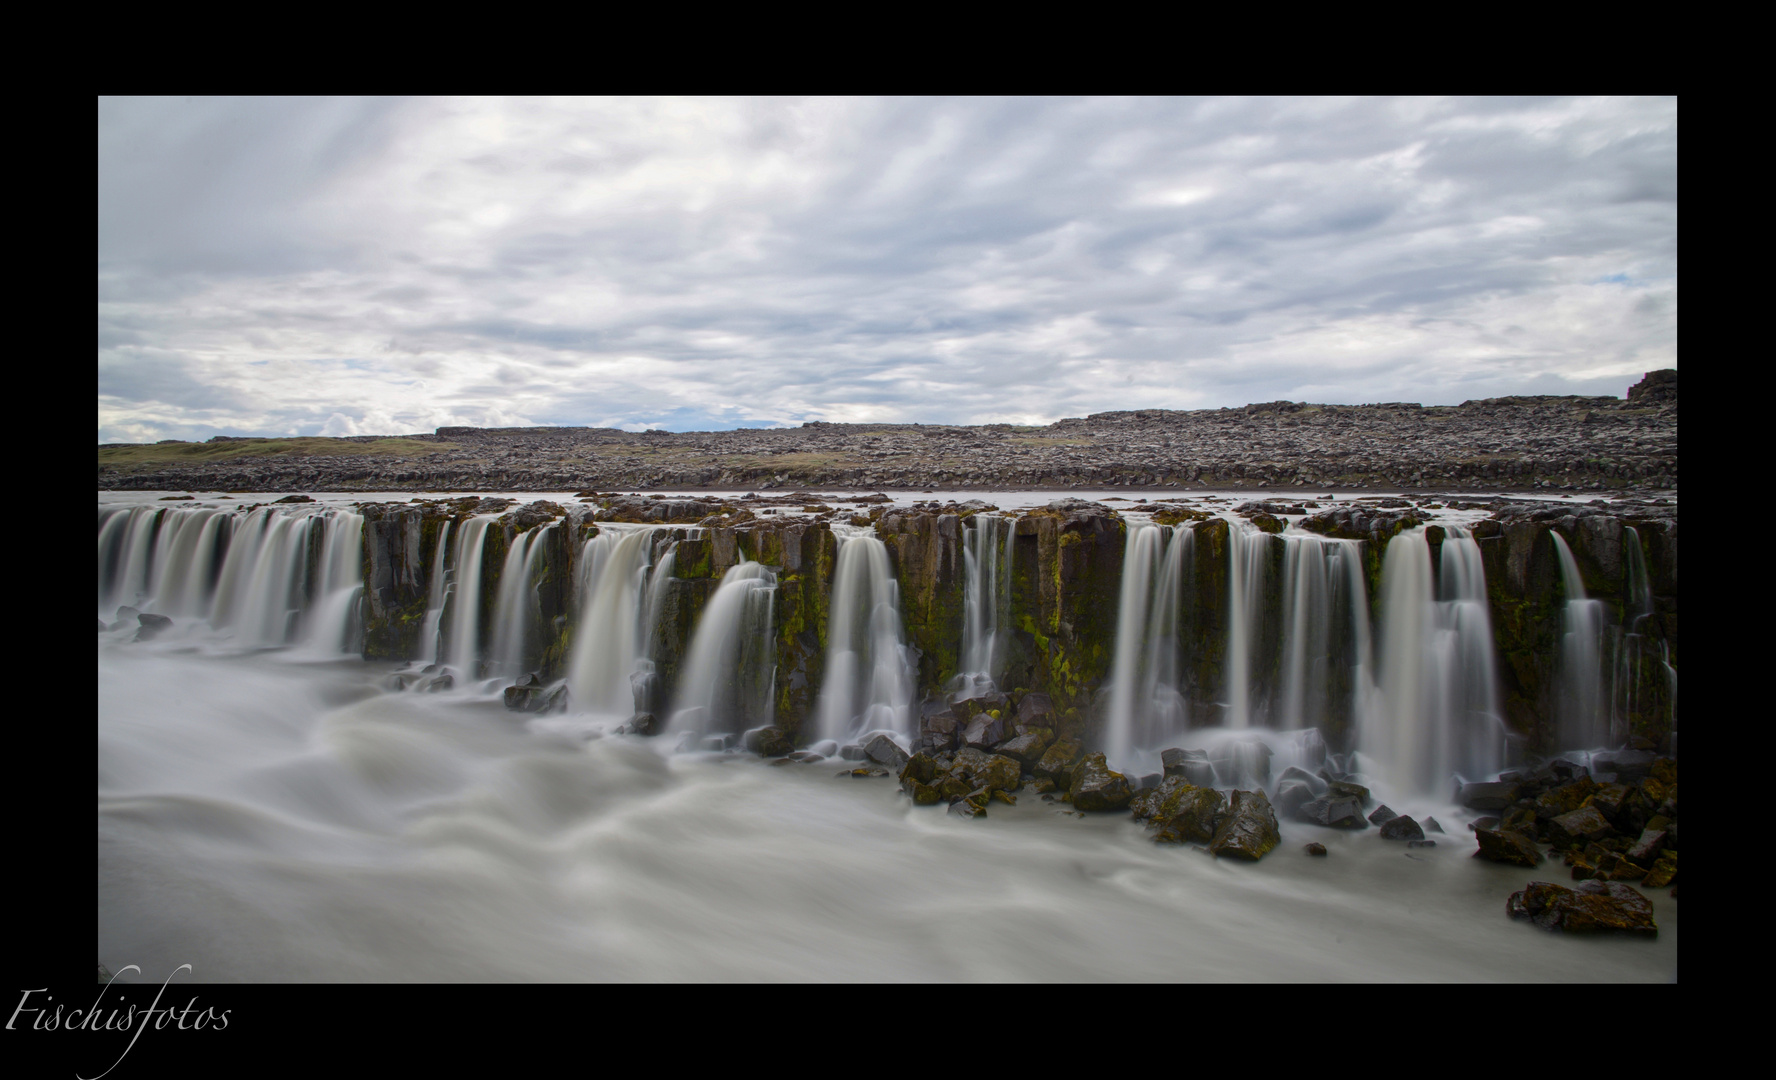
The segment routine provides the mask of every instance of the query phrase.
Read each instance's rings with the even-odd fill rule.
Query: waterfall
[[[771,723],[775,672],[773,612],[777,581],[775,573],[757,562],[745,561],[728,570],[705,608],[691,640],[680,683],[671,727],[678,732],[733,733]]]
[[[536,557],[546,544],[545,538],[557,525],[551,523],[538,526],[513,538],[502,570],[494,615],[494,642],[492,657],[499,673],[514,680],[524,674],[529,665],[527,650],[531,629],[541,618],[539,600],[532,579]]]
[[[248,512],[221,510],[209,507],[164,509],[137,507],[100,516],[98,597],[102,614],[110,614],[117,602],[184,621],[205,621],[239,645],[273,647],[305,642],[312,650],[328,656],[354,647],[362,592],[361,567],[362,517],[353,511],[328,507],[265,507]]]
[[[657,638],[665,601],[674,572],[678,541],[671,541],[647,579],[645,606],[646,614],[639,642],[634,674],[631,678],[635,710],[639,712],[651,709],[655,700],[657,678],[653,652]]]
[[[483,550],[487,531],[497,515],[473,516],[465,523],[459,535],[453,562],[455,568],[454,585],[448,609],[449,628],[448,633],[449,648],[443,660],[456,668],[464,680],[478,678],[480,611],[481,607]]]
[[[886,545],[865,529],[834,525],[840,543],[832,588],[824,675],[817,707],[819,737],[844,742],[870,731],[890,731],[911,740],[916,734],[912,705],[915,670],[903,637],[897,583],[890,568]]]
[[[1382,587],[1380,687],[1360,737],[1363,750],[1382,764],[1386,776],[1401,789],[1422,794],[1440,793],[1451,776],[1471,778],[1495,774],[1504,764],[1504,724],[1498,708],[1496,666],[1479,545],[1463,529],[1450,528],[1442,546],[1440,584],[1433,592],[1429,544],[1422,528],[1392,538],[1384,558]]]
[[[312,649],[324,655],[361,651],[363,587],[362,570],[363,516],[351,511],[333,511],[327,524],[319,561],[319,580],[313,592],[317,608],[306,637]]]
[[[649,639],[640,624],[642,580],[646,572],[652,529],[605,526],[583,545],[577,594],[578,619],[568,674],[569,698],[575,710],[624,719],[634,714],[637,705],[633,680]],[[663,592],[664,578],[655,583],[655,592]],[[657,618],[657,608],[650,606],[650,614]]]
[[[1284,534],[1283,638],[1277,723],[1285,729],[1323,728],[1340,715],[1357,717],[1364,708],[1371,679],[1368,606],[1359,542],[1302,534]]]
[[[1011,568],[1015,533],[1015,520],[978,513],[964,522],[963,547],[965,573],[962,670],[954,685],[962,697],[973,697],[996,687],[1006,658],[1005,643],[1010,631]]]
[[[428,602],[421,635],[419,665],[423,668],[438,663],[441,646],[440,627],[447,595],[447,575],[446,558],[452,522],[447,519],[441,525],[434,551],[428,586]]]
[[[1441,551],[1436,627],[1437,684],[1440,688],[1438,726],[1444,734],[1440,741],[1447,755],[1440,765],[1445,775],[1452,770],[1470,779],[1493,775],[1505,766],[1505,722],[1499,705],[1495,647],[1488,608],[1489,602],[1480,547],[1465,528],[1449,526]]]
[[[1224,697],[1227,705],[1227,725],[1234,728],[1245,728],[1253,725],[1253,658],[1261,631],[1267,557],[1270,549],[1270,535],[1250,526],[1234,523],[1229,534],[1229,610]]]
[[[1603,679],[1604,607],[1602,601],[1589,599],[1570,547],[1557,530],[1548,530],[1557,553],[1564,595],[1558,700],[1555,713],[1556,729],[1562,745],[1571,749],[1589,749],[1605,746],[1613,740]]]
[[[1126,537],[1105,735],[1105,753],[1112,767],[1124,770],[1158,771],[1158,754],[1172,736],[1183,733],[1189,716],[1179,688],[1178,663],[1180,652],[1180,597],[1191,567],[1194,533],[1189,527],[1175,529],[1149,525],[1130,525]]]

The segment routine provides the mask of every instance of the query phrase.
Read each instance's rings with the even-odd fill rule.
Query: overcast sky
[[[700,430],[812,420],[1041,423],[1107,409],[1231,407],[1261,401],[1450,403],[1511,393],[1621,394],[1647,370],[1676,366],[1677,108],[1675,99],[252,100],[174,98],[99,101],[99,442],[239,435],[413,433],[445,425],[557,424]]]

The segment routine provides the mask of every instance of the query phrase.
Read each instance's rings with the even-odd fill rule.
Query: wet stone
[[[1425,840],[1424,833],[1416,821],[1411,816],[1401,815],[1386,820],[1380,824],[1379,835],[1384,839],[1420,842]]]
[[[1473,857],[1515,865],[1535,867],[1542,861],[1542,854],[1533,839],[1513,830],[1476,829],[1476,836],[1479,846]]]
[[[1399,816],[1394,810],[1383,804],[1370,813],[1367,818],[1370,824],[1378,826]]]
[[[1327,856],[1327,850],[1325,846],[1317,842],[1311,842],[1305,845],[1305,850],[1308,855],[1313,856]]]

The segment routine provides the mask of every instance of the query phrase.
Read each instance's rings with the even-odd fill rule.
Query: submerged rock
[[[1311,842],[1305,845],[1305,850],[1308,855],[1313,856],[1327,856],[1327,850],[1325,846],[1317,842]]]
[[[1280,843],[1278,824],[1272,807],[1262,791],[1236,791],[1232,793],[1228,809],[1210,843],[1210,852],[1216,856],[1233,856],[1255,861]]]
[[[743,745],[746,749],[761,756],[776,757],[789,754],[795,747],[785,731],[775,727],[764,727],[745,732]]]
[[[1357,798],[1350,796],[1321,796],[1302,805],[1296,813],[1300,820],[1328,827],[1365,830],[1369,825],[1362,813],[1362,805]]]
[[[1576,889],[1549,882],[1532,882],[1523,890],[1512,894],[1507,902],[1507,912],[1512,919],[1529,919],[1545,929],[1577,933],[1619,932],[1642,936],[1657,936],[1653,903],[1632,887],[1620,882],[1583,881]]]
[[[1180,777],[1190,784],[1205,787],[1212,787],[1216,781],[1214,768],[1205,751],[1174,748],[1162,750],[1162,766],[1166,777]]]
[[[148,641],[170,627],[174,624],[170,618],[160,615],[148,613],[140,613],[137,617],[140,626],[133,641]]]
[[[1401,815],[1387,819],[1380,824],[1379,834],[1383,839],[1425,842],[1424,831],[1411,816]]]

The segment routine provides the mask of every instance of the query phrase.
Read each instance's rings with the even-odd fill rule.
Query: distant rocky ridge
[[[1677,372],[1649,372],[1625,397],[1527,396],[1487,399],[1440,407],[1393,403],[1353,406],[1272,402],[1235,409],[1122,411],[1065,419],[1044,427],[808,423],[799,428],[676,433],[595,428],[439,428],[435,434],[330,440],[326,455],[300,451],[208,458],[194,452],[208,444],[173,443],[146,454],[134,443],[99,447],[99,489],[220,491],[351,490],[481,491],[607,489],[935,488],[968,489],[1147,487],[1571,490],[1674,489],[1677,484]],[[378,453],[354,453],[352,443],[373,443]],[[219,437],[210,442],[233,444],[254,441]]]

